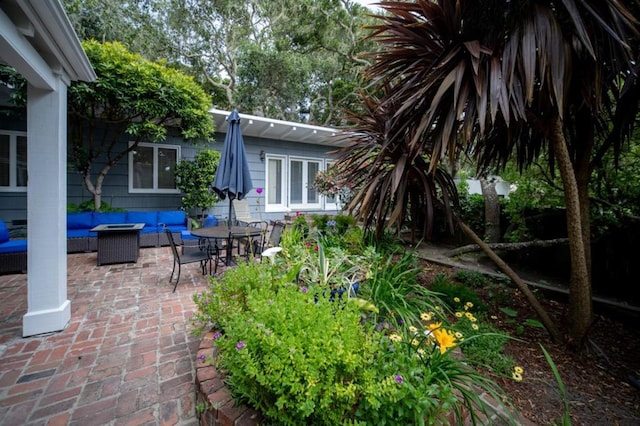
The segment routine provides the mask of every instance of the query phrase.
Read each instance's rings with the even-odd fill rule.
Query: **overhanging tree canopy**
[[[94,209],[99,210],[101,202],[103,180],[110,169],[143,141],[158,142],[165,140],[169,127],[177,128],[186,140],[211,139],[214,129],[213,121],[208,111],[211,106],[211,99],[192,78],[174,69],[144,59],[139,55],[130,53],[120,43],[100,43],[96,41],[85,41],[83,46],[99,78],[93,83],[74,83],[69,90],[70,163],[82,175],[86,188],[94,197]],[[106,161],[92,180],[97,159]],[[128,138],[129,144],[123,144]]]

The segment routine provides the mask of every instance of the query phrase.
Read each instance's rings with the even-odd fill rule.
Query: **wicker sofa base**
[[[27,273],[27,252],[17,252],[15,253],[0,253],[0,274]]]

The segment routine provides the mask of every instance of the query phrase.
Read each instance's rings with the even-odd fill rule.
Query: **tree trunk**
[[[94,184],[91,179],[91,175],[83,172],[83,179],[86,189],[93,195],[94,205],[94,211],[99,211],[101,207],[102,187],[103,181],[111,167],[111,165],[107,164],[100,171],[96,179],[96,183]]]
[[[525,282],[469,227],[458,219],[456,218],[458,224],[462,230],[466,234],[479,246],[480,246],[485,253],[512,281],[524,295],[537,314],[543,324],[549,333],[552,339],[556,343],[561,341],[561,336],[557,328]]]
[[[571,271],[569,289],[569,334],[573,343],[581,345],[587,333],[592,321],[592,306],[591,283],[583,234],[583,222],[581,212],[580,197],[576,178],[564,136],[561,119],[556,116],[549,134],[550,140],[563,183],[566,207],[567,225],[571,264]]]
[[[499,243],[501,238],[500,219],[500,205],[498,195],[495,186],[495,182],[490,181],[483,177],[480,180],[485,209],[485,229],[484,240],[488,243]]]
[[[493,250],[500,250],[504,251],[517,250],[535,247],[540,247],[544,248],[567,244],[568,240],[567,238],[557,238],[559,239],[543,240],[537,240],[512,243],[488,243],[487,246]],[[468,253],[480,251],[483,249],[474,243],[453,249],[447,252],[447,256],[453,257]]]

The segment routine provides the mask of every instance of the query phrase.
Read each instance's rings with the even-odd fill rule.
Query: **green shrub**
[[[80,203],[79,205],[71,203],[67,203],[67,212],[71,213],[84,212],[89,212],[94,211],[94,199],[89,199],[91,200],[86,200]],[[107,203],[102,200],[99,212],[119,212],[126,210],[122,208],[113,208]]]
[[[433,282],[429,285],[429,289],[434,292],[439,294],[442,301],[452,310],[456,309],[456,302],[454,302],[455,297],[465,301],[473,303],[478,311],[486,311],[486,306],[472,289],[465,285],[450,282],[444,274],[439,274]]]
[[[247,296],[253,289],[264,288],[271,289],[282,285],[282,279],[275,279],[272,273],[273,268],[269,265],[254,262],[241,263],[235,267],[227,269],[221,278],[215,277],[210,278],[208,290],[200,294],[194,294],[193,299],[198,309],[192,319],[198,333],[214,327],[224,327],[224,321],[233,313],[247,310]]]
[[[479,288],[483,287],[487,284],[489,280],[486,276],[479,272],[474,271],[460,270],[454,276],[455,280],[461,283],[474,288]]]
[[[373,354],[379,352],[376,341],[361,328],[359,311],[349,305],[337,310],[335,304],[322,297],[315,301],[312,292],[304,293],[295,286],[287,286],[276,292],[263,288],[253,290],[248,298],[248,310],[229,313],[223,337],[218,341],[220,366],[228,375],[227,379],[235,396],[255,407],[276,424],[287,425],[315,424],[322,425],[340,425],[356,404],[362,387],[369,376]]]

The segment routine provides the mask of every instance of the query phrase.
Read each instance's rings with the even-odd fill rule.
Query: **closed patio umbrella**
[[[232,210],[232,200],[237,199],[242,200],[253,187],[245,151],[243,139],[240,126],[240,116],[235,108],[227,118],[228,126],[223,149],[220,160],[213,183],[213,190],[224,200],[227,196],[229,199],[229,217],[228,225],[231,226]]]

